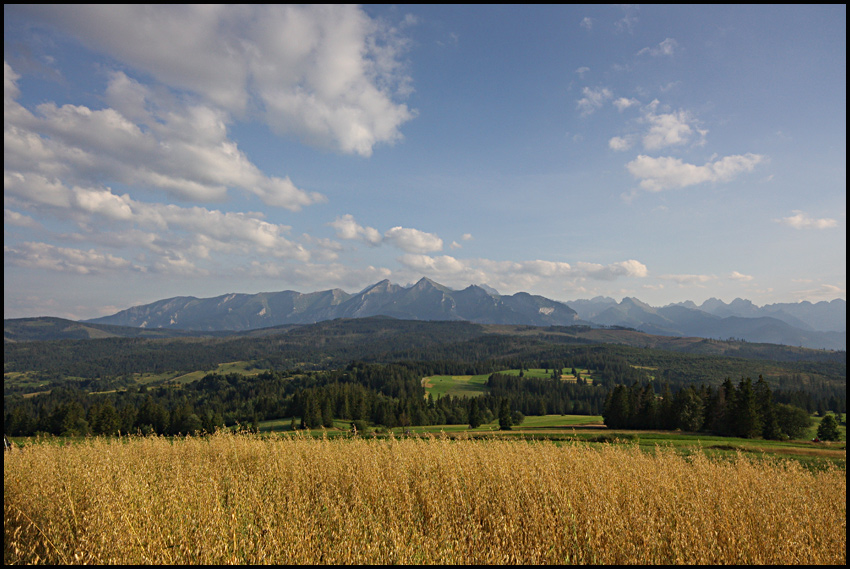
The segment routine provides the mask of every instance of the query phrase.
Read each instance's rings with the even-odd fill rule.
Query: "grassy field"
[[[688,433],[677,431],[610,430],[604,427],[602,416],[570,415],[527,416],[522,424],[509,431],[500,431],[497,420],[472,429],[467,425],[439,425],[400,427],[389,429],[380,428],[377,436],[385,436],[389,433],[399,436],[445,435],[454,438],[462,437],[477,438],[497,437],[511,439],[546,440],[557,442],[580,442],[594,446],[613,443],[620,443],[636,447],[645,452],[654,453],[659,448],[669,449],[684,456],[702,452],[712,457],[732,456],[742,453],[757,459],[768,457],[793,459],[808,467],[821,468],[827,461],[840,468],[846,468],[846,427],[839,426],[841,440],[834,442],[812,442],[817,426],[817,420],[804,440],[777,441],[716,436],[704,433]],[[259,422],[260,433],[275,433],[290,432],[291,418]],[[314,437],[325,433],[330,437],[347,436],[351,429],[351,421],[334,421],[334,429],[321,429],[311,432]],[[372,428],[363,434],[371,436],[376,429]],[[296,418],[296,424],[300,424],[300,418]]]
[[[430,436],[381,439],[220,434],[210,437],[169,440],[161,437],[87,440],[75,445],[35,445],[9,452],[4,458],[4,563],[203,564],[241,563],[404,564],[555,563],[846,564],[846,473],[838,468],[809,471],[794,461],[752,460],[741,454],[719,461],[698,452],[685,457],[671,450],[644,453],[635,445],[602,445]]]
[[[434,399],[447,395],[454,397],[461,396],[473,397],[487,393],[486,382],[490,374],[483,374],[481,375],[440,375],[423,378],[422,384],[426,391],[426,397],[429,393]]]
[[[547,369],[531,368],[522,371],[524,377],[533,378],[551,378],[552,369]],[[562,381],[575,381],[577,377],[571,373],[573,368],[562,368]],[[576,370],[583,379],[590,381],[593,379],[593,371],[585,368],[576,368]],[[521,370],[507,370],[498,373],[509,375],[519,376]]]
[[[186,384],[199,380],[211,373],[225,374],[232,373],[238,373],[246,375],[256,375],[263,370],[249,369],[252,363],[249,361],[238,361],[218,364],[215,369],[205,370],[198,370],[187,373],[179,372],[169,372],[158,374],[134,374],[134,379],[141,384],[155,384],[169,382]]]
[[[428,394],[432,395],[435,399],[446,395],[473,397],[487,393],[486,383],[490,374],[480,375],[439,375],[422,378],[422,384]],[[525,378],[551,378],[551,370],[539,369],[527,369],[522,371]],[[590,381],[594,378],[592,370],[576,368],[576,371],[586,380]],[[572,368],[564,368],[562,377],[562,381],[576,381],[576,377],[571,372]],[[500,371],[501,374],[519,376],[520,369]]]

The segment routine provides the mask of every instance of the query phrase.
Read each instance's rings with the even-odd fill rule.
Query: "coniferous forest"
[[[254,426],[262,421],[293,417],[293,428],[331,427],[336,419],[390,427],[419,425],[485,423],[495,420],[504,408],[520,415],[572,414],[602,415],[609,428],[678,429],[734,436],[776,438],[801,436],[813,412],[846,412],[846,353],[836,352],[746,346],[747,358],[591,342],[564,328],[515,327],[499,331],[465,322],[416,322],[377,318],[331,322],[291,329],[228,337],[160,338],[121,338],[4,342],[4,428],[9,435],[147,433],[172,434],[211,431],[220,426]],[[485,394],[475,397],[429,396],[421,380],[429,375],[488,375]],[[248,373],[207,373],[192,381],[139,382],[140,374],[191,373],[233,361],[250,362]],[[554,371],[574,367],[593,370],[592,379],[563,382]],[[505,371],[534,368],[552,370],[552,378],[520,377]],[[769,353],[773,359],[752,357]]]

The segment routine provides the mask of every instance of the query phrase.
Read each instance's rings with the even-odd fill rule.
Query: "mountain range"
[[[400,286],[385,279],[353,295],[337,289],[309,293],[290,291],[250,294],[228,294],[213,298],[176,297],[130,308],[109,316],[88,320],[84,322],[155,329],[164,328],[201,331],[246,330],[293,324],[306,324],[335,319],[386,316],[406,320],[463,320],[486,324],[518,324],[538,326],[565,326],[578,324],[626,327],[657,335],[690,336],[721,339],[736,338],[748,341],[840,350],[846,350],[846,301],[839,299],[828,302],[767,305],[759,308],[748,300],[737,299],[728,304],[716,299],[709,299],[699,306],[690,301],[656,308],[628,296],[619,303],[608,297],[562,302],[523,292],[504,296],[486,285],[473,285],[461,290],[454,290],[425,278],[410,286]]]

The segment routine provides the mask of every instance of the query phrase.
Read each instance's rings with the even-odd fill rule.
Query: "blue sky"
[[[749,298],[758,305],[846,297],[846,6],[118,6],[5,7],[4,11],[4,313],[6,318],[45,315],[87,319],[171,296],[209,297],[232,292],[342,289],[352,293],[385,278],[404,285],[425,276],[453,288],[485,283],[505,294],[525,291],[564,301],[598,296],[635,297],[656,306],[688,300]]]

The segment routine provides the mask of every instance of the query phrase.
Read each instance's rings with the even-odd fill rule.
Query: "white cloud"
[[[648,270],[646,266],[635,259],[610,264],[605,266],[596,264],[584,263],[577,263],[577,267],[586,273],[588,277],[598,280],[613,280],[619,277],[633,277],[642,278],[648,276]]]
[[[121,227],[121,234],[111,234],[107,245],[123,247],[143,247],[154,252],[175,257],[178,251],[189,250],[201,257],[207,257],[204,251],[238,252],[242,254],[263,254],[307,261],[311,254],[301,245],[286,238],[290,227],[266,222],[254,214],[213,210],[197,206],[188,208],[171,204],[149,203],[134,200],[128,194],[116,195],[108,189],[75,187],[68,188],[58,183],[49,183],[44,177],[6,174],[4,188],[8,198],[25,207],[43,211],[61,219],[73,219],[86,231],[85,239],[96,240],[97,233],[105,231],[110,223]],[[133,226],[154,231],[156,233],[139,234]],[[41,192],[44,187],[49,188],[49,193]],[[145,238],[141,235],[155,236],[157,238]],[[89,227],[97,227],[99,231],[93,231]],[[120,235],[130,236],[125,241]]]
[[[434,257],[422,254],[407,254],[398,258],[399,262],[419,275],[423,274],[450,286],[465,286],[473,282],[485,282],[501,290],[527,290],[535,286],[546,285],[561,287],[568,284],[574,288],[580,283],[588,279],[606,281],[611,281],[621,278],[644,278],[648,273],[646,266],[635,260],[630,260],[604,265],[592,263],[578,262],[574,266],[568,263],[541,260],[521,261],[497,261],[486,259],[459,259],[446,255]]]
[[[102,273],[115,270],[141,269],[125,259],[91,249],[87,251],[56,246],[45,243],[31,242],[24,242],[13,247],[4,245],[4,262],[15,266],[42,269],[80,274]]]
[[[410,228],[405,228],[398,226],[387,231],[384,235],[384,240],[392,243],[399,248],[409,253],[427,253],[441,250],[443,246],[443,241],[437,235]]]
[[[577,69],[576,69],[575,73],[576,73],[583,79],[585,74],[590,71],[590,67],[583,66]]]
[[[640,50],[636,55],[649,55],[654,57],[663,56],[672,56],[678,45],[675,39],[671,38],[667,38],[654,47],[647,47]]]
[[[591,114],[602,106],[605,102],[613,97],[613,93],[607,88],[602,87],[596,88],[584,87],[582,91],[583,98],[578,101],[577,107],[581,112],[581,116],[586,116]]]
[[[32,13],[75,35],[87,45],[149,74],[170,88],[189,91],[202,98],[206,103],[230,113],[241,115],[255,107],[266,123],[279,132],[294,133],[311,143],[369,157],[376,144],[393,142],[401,138],[399,127],[416,113],[393,99],[411,93],[411,80],[401,59],[409,43],[394,27],[370,19],[360,7],[352,5],[285,5],[179,5],[151,7],[132,5],[54,7],[49,9],[31,9]]]
[[[75,203],[81,209],[90,213],[96,213],[112,220],[128,220],[133,218],[134,214],[130,204],[131,200],[127,194],[120,197],[106,190],[91,190],[80,188],[73,189]]]
[[[416,229],[397,226],[390,229],[382,235],[378,230],[358,224],[351,214],[346,214],[327,224],[336,230],[337,237],[341,239],[358,240],[376,246],[385,243],[389,243],[409,253],[427,253],[442,250],[444,241],[436,235]],[[461,246],[455,243],[453,248]]]
[[[748,282],[753,280],[755,278],[752,276],[743,274],[737,271],[733,271],[728,278],[732,280],[742,281],[743,282]]]
[[[637,14],[639,11],[639,6],[635,5],[621,5],[620,7],[624,12],[624,17],[616,21],[614,25],[616,30],[621,33],[624,32],[632,33],[639,20]]]
[[[351,214],[346,214],[327,224],[336,230],[337,237],[341,239],[360,240],[371,245],[376,245],[380,244],[383,238],[379,231],[373,228],[359,225]]]
[[[657,150],[667,146],[682,145],[690,141],[692,135],[697,132],[704,138],[708,131],[691,127],[695,124],[696,120],[689,112],[681,110],[676,112],[659,114],[653,112],[656,105],[651,104],[642,120],[650,125],[649,129],[643,138],[644,148],[648,150]]]
[[[631,137],[622,137],[614,136],[609,141],[609,148],[616,151],[622,151],[627,150],[631,147],[633,143]]]
[[[641,155],[626,165],[627,169],[636,179],[640,180],[639,186],[646,191],[655,192],[671,189],[676,189],[707,182],[726,182],[731,180],[742,173],[751,171],[760,163],[766,159],[763,155],[749,154],[728,156],[701,166],[685,163],[681,159],[670,157],[661,157],[657,158]]]
[[[613,101],[613,105],[621,112],[635,105],[639,105],[639,101],[635,99],[628,98],[624,97],[620,97]]]
[[[227,136],[227,114],[211,107],[178,105],[162,110],[149,101],[149,91],[123,74],[115,73],[110,81],[117,91],[134,93],[124,109],[139,122],[132,121],[112,107],[96,111],[84,106],[44,103],[33,114],[13,101],[5,100],[5,107],[10,110],[4,120],[4,177],[26,174],[41,177],[50,184],[61,182],[84,186],[98,185],[105,178],[138,188],[158,188],[183,200],[216,201],[223,200],[230,187],[257,195],[264,203],[296,211],[304,206],[324,201],[324,196],[299,189],[287,178],[265,176]],[[41,190],[51,193],[47,186]]]
[[[393,276],[388,268],[370,266],[355,268],[338,263],[320,264],[309,263],[297,264],[281,263],[263,260],[265,261],[253,261],[246,267],[237,269],[237,272],[242,273],[251,278],[268,278],[277,279],[284,278],[294,286],[301,287],[303,291],[308,292],[333,287],[340,288],[344,290],[361,289],[368,285]]]
[[[403,255],[399,258],[399,262],[408,267],[420,272],[430,274],[437,274],[445,276],[455,275],[465,272],[468,268],[466,263],[451,256],[445,255],[434,257],[422,254],[415,254],[409,253]]]
[[[472,240],[473,238],[472,234],[468,233],[464,233],[461,237],[461,239],[465,241]]]
[[[846,289],[835,285],[823,284],[816,288],[792,292],[794,295],[801,300],[830,300],[838,298],[846,298]]]
[[[779,219],[773,220],[796,229],[826,229],[836,227],[838,222],[834,219],[828,218],[814,219],[807,214],[799,210],[794,210],[795,215]]]
[[[584,17],[580,23],[581,27],[588,30],[592,30],[593,26],[593,22],[592,18],[588,17]]]
[[[660,275],[658,278],[675,282],[680,286],[700,286],[708,282],[716,279],[717,277],[713,275],[678,274],[667,274],[665,275]]]
[[[29,227],[33,228],[40,227],[40,224],[30,217],[12,210],[6,209],[4,207],[4,225],[9,225],[21,227]]]
[[[20,94],[19,88],[17,86],[17,80],[21,77],[15,73],[4,59],[4,101],[12,101],[18,98]]]

